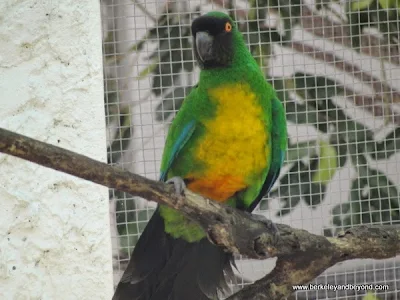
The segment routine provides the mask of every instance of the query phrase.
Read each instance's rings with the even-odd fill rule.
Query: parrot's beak
[[[206,32],[202,31],[196,33],[196,48],[198,55],[200,59],[203,63],[208,60],[210,60],[213,58],[212,49],[213,41],[213,37],[209,34]]]

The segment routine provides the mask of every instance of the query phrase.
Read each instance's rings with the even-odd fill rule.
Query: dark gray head
[[[234,53],[233,41],[233,37],[237,29],[231,18],[226,14],[219,12],[211,12],[195,19],[192,24],[192,32],[194,48],[194,52],[200,68],[205,69],[209,69],[229,66],[232,62]]]

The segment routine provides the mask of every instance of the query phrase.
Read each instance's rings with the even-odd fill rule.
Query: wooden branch
[[[282,225],[278,225],[282,242],[291,244],[292,248],[292,253],[288,254],[279,255],[274,270],[263,278],[250,285],[247,286],[226,300],[261,299],[285,299],[294,292],[293,286],[298,285],[307,284],[328,268],[339,262],[351,259],[364,258],[383,259],[393,257],[400,253],[400,228],[397,226],[358,226],[348,230],[341,234],[336,238],[328,238],[311,234],[303,230],[295,229]],[[280,242],[276,247],[280,249]]]
[[[187,190],[185,192],[186,197],[177,195],[171,186],[159,181],[154,181],[141,176],[64,149],[23,136],[4,129],[0,129],[0,151],[38,164],[56,170],[105,186],[112,188],[162,204],[167,205],[180,211],[187,217],[201,225],[208,234],[210,239],[216,244],[224,247],[232,253],[240,253],[252,258],[264,258],[277,252],[272,245],[275,240],[274,230],[262,222],[253,219],[251,215],[224,205],[220,205],[216,202],[208,200]]]
[[[348,230],[336,238],[327,238],[309,233],[305,230],[295,229],[283,224],[277,225],[281,236],[276,241],[272,226],[254,219],[249,214],[203,198],[186,189],[185,196],[177,195],[173,190],[172,186],[157,181],[153,181],[73,152],[20,135],[0,128],[0,152],[8,154],[60,171],[112,188],[175,208],[189,218],[202,226],[213,242],[233,253],[240,253],[250,258],[263,259],[269,256],[277,256],[278,260],[275,268],[271,273],[228,298],[232,300],[247,299],[284,299],[294,292],[292,286],[309,282],[329,267],[344,260],[358,258],[368,258],[381,259],[393,257],[400,253],[400,230],[394,226],[390,227],[378,226],[373,227],[361,226]]]

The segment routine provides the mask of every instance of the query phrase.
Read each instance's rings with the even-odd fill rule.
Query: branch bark
[[[89,181],[122,191],[175,208],[192,220],[200,224],[213,242],[231,252],[240,253],[250,258],[263,259],[267,257],[278,257],[275,269],[268,275],[227,298],[231,300],[248,299],[284,299],[294,292],[292,286],[306,283],[312,280],[329,267],[337,263],[348,259],[363,258],[383,259],[393,257],[400,253],[400,229],[394,226],[389,227],[381,226],[370,227],[362,226],[353,228],[335,238],[327,238],[309,233],[305,230],[295,229],[283,224],[277,224],[280,236],[277,241],[270,227],[263,222],[256,220],[246,213],[206,199],[187,190],[184,196],[177,195],[173,190],[172,186],[137,175],[79,154],[2,129],[0,129],[0,152],[15,156]]]

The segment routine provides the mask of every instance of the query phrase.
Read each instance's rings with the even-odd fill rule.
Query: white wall
[[[2,0],[0,4],[0,127],[8,129],[106,162],[106,148],[104,116],[102,69],[101,30],[99,1],[45,0],[10,1]],[[7,155],[0,154],[0,299],[110,299],[112,295],[112,273],[108,202],[108,189]]]

